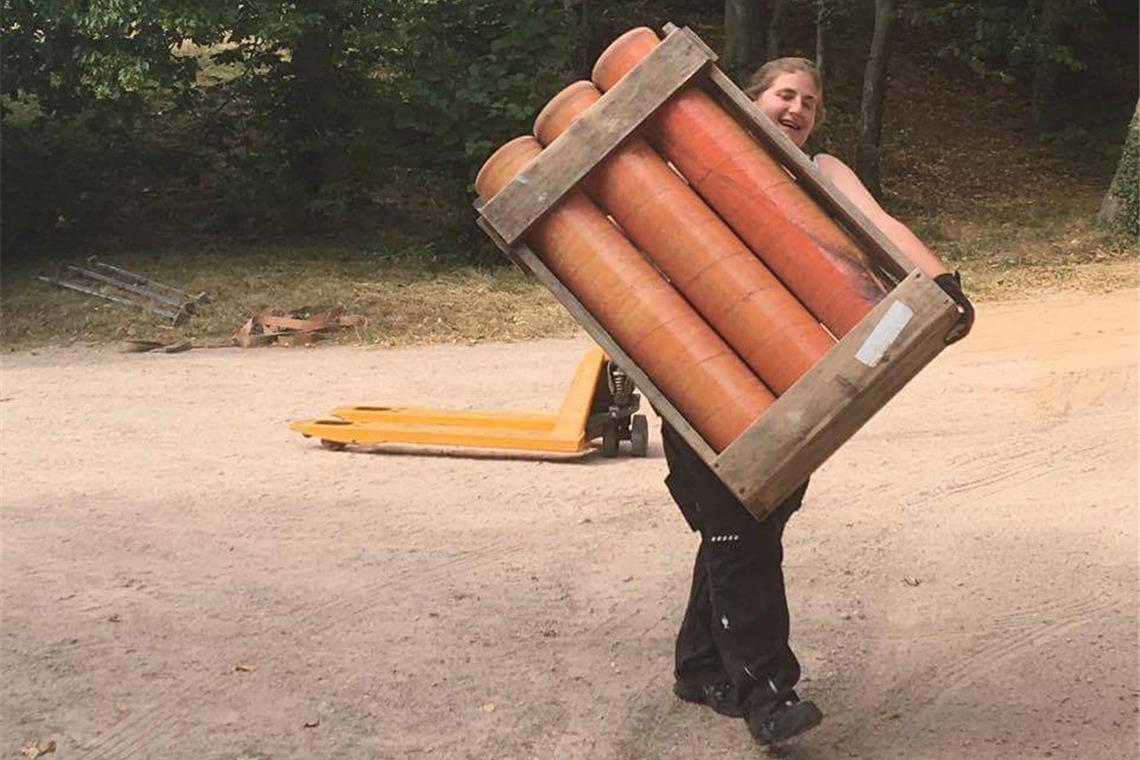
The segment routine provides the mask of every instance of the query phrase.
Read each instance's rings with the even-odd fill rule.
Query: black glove
[[[951,273],[947,272],[934,277],[934,282],[940,286],[960,308],[961,314],[959,321],[945,337],[945,343],[951,344],[965,337],[970,331],[974,323],[975,313],[973,305],[963,292],[961,288],[961,277],[959,271]]]

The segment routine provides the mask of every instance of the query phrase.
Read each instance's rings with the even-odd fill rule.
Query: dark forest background
[[[586,76],[599,51],[632,25],[689,24],[722,55],[721,65],[740,81],[762,61],[777,54],[819,58],[824,71],[828,115],[809,149],[836,152],[890,205],[930,216],[950,206],[966,215],[977,198],[1011,195],[1030,201],[1042,190],[1025,164],[1060,162],[1067,168],[1056,176],[1103,187],[1103,218],[1136,234],[1137,6],[1134,0],[733,0],[714,2],[554,0],[347,0],[227,3],[174,0],[3,0],[2,75],[2,249],[6,262],[74,249],[96,239],[146,241],[203,236],[237,240],[315,236],[348,239],[391,228],[475,257],[491,255],[471,221],[471,181],[492,148],[528,129],[538,109],[567,82]],[[1131,119],[1131,149],[1123,150]]]

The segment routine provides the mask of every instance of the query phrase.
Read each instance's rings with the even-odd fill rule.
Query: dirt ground
[[[659,438],[654,429],[648,458],[567,462],[327,451],[289,431],[286,423],[350,402],[555,410],[588,339],[579,339],[386,350],[334,347],[125,355],[110,349],[54,349],[5,355],[0,393],[2,488],[0,758],[53,739],[59,760],[147,758],[740,758],[761,756],[742,724],[671,696],[672,641],[685,599],[696,541],[667,497]],[[819,471],[785,539],[794,646],[806,672],[802,687],[828,714],[822,726],[778,754],[791,758],[1137,758],[1138,653],[1137,648],[1137,291],[1094,295],[1046,295],[1019,302],[981,305],[976,333],[945,353]]]

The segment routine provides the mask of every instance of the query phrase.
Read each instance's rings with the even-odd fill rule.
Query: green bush
[[[465,207],[469,180],[493,147],[529,127],[536,110],[566,81],[579,43],[572,11],[560,0],[414,2],[410,0],[303,0],[285,5],[208,3],[95,1],[91,2],[5,0],[6,25],[3,29],[4,109],[4,243],[25,247],[68,228],[109,220],[106,209],[148,206],[129,194],[155,183],[179,190],[170,197],[193,197],[200,211],[195,230],[333,229],[392,198],[387,188],[416,174],[415,185]],[[185,40],[199,45],[197,54],[185,53]],[[37,114],[34,120],[16,118],[20,112]],[[125,145],[134,156],[119,155]]]

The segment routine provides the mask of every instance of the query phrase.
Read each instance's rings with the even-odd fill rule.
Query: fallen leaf
[[[39,740],[35,740],[22,748],[21,753],[31,760],[55,752],[56,748],[56,744],[54,740],[50,740],[41,746]]]
[[[319,716],[310,720],[306,720],[302,725],[306,728],[314,728],[320,726],[320,721]]]
[[[922,581],[916,577],[904,577],[903,582],[907,585],[912,587],[916,587],[920,585]]]
[[[234,672],[253,672],[257,670],[257,666],[253,664],[243,663],[239,663],[234,666]]]

